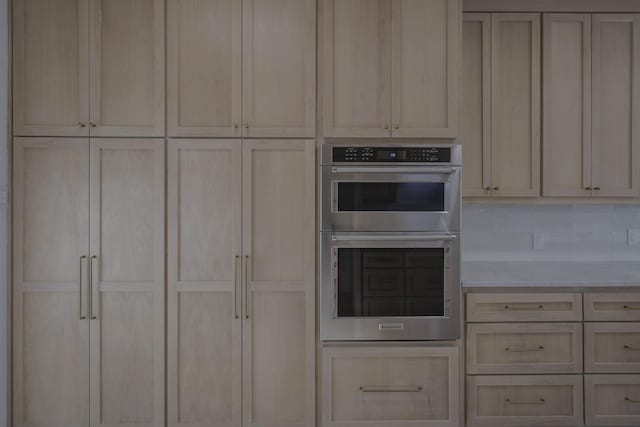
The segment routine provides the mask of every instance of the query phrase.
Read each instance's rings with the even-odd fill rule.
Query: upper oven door
[[[322,230],[327,231],[405,231],[409,232],[436,231],[458,231],[460,227],[460,166],[385,165],[379,166],[369,165],[347,166],[325,165],[322,168]]]

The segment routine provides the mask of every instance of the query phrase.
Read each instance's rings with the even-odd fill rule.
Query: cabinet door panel
[[[242,0],[168,0],[167,5],[167,114],[168,135],[173,136],[191,136],[240,137],[241,111],[241,42]]]
[[[324,68],[325,137],[387,137],[391,136],[390,127],[390,1],[386,0],[326,0],[324,4]]]
[[[593,149],[594,165],[593,180],[594,188],[599,188],[593,195],[603,197],[640,197],[640,126],[636,118],[640,111],[640,15],[594,15],[593,20]]]
[[[316,48],[315,37],[316,31],[315,20],[316,4],[314,0],[244,0],[243,7],[243,123],[243,137],[313,137],[315,133],[315,54]]]
[[[241,321],[239,315],[240,260],[235,257],[240,254],[241,143],[233,141],[192,140],[171,140],[169,144],[168,244],[168,423],[170,427],[193,425],[216,427],[241,426]]]
[[[90,110],[91,121],[97,126],[91,128],[91,136],[164,136],[164,4],[162,0],[90,0],[91,32],[91,103]]]
[[[391,68],[392,100],[392,137],[429,137],[452,138],[457,136],[458,110],[458,82],[460,46],[460,13],[458,0],[391,0],[391,38],[392,64]]]
[[[314,220],[315,216],[315,186],[314,141],[260,141],[243,143],[243,250],[244,254],[243,349],[243,412],[246,425],[281,425],[312,426],[315,422],[315,361],[315,328],[314,324],[315,268]]]
[[[544,14],[544,67],[543,71],[544,89],[544,128],[544,152],[543,190],[545,196],[591,196],[591,156],[591,16],[575,14]]]
[[[88,136],[89,106],[89,60],[87,4],[84,0],[65,0],[53,2],[42,0],[15,0],[13,4],[13,98],[14,135],[72,136]]]
[[[463,52],[462,89],[464,96],[464,101],[462,105],[462,117],[459,142],[463,145],[463,163],[465,167],[465,172],[463,176],[463,197],[476,197],[489,196],[491,192],[485,189],[491,186],[491,151],[490,147],[491,129],[491,60],[490,56],[491,42],[491,14],[464,14],[463,29]]]
[[[493,195],[500,197],[539,197],[540,176],[540,14],[493,14],[492,21],[492,162],[493,186],[499,189]]]
[[[92,270],[91,315],[91,426],[129,426],[134,424],[159,427],[164,425],[164,144],[162,140],[120,140],[91,141],[91,260]]]
[[[16,138],[14,145],[14,237],[13,315],[14,323],[13,346],[13,418],[15,426],[85,427],[89,420],[88,402],[89,382],[89,321],[80,317],[86,314],[86,289],[80,290],[86,283],[86,259],[81,267],[81,258],[89,253],[89,153],[88,140],[43,139]]]

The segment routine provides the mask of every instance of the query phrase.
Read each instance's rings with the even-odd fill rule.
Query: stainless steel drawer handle
[[[626,305],[624,305],[623,308],[625,310],[640,310],[640,306]]]
[[[379,331],[403,331],[404,329],[404,324],[402,323],[380,323],[379,326]]]
[[[403,392],[419,392],[423,390],[423,386],[360,386],[359,390],[364,393],[381,393],[388,392],[392,393]]]
[[[626,350],[636,351],[640,351],[640,346],[629,345],[625,345],[622,347]]]
[[[81,321],[87,318],[83,311],[83,288],[85,283],[84,270],[84,265],[86,261],[87,257],[82,255],[80,258],[80,275],[79,298],[79,317]]]
[[[522,401],[514,400],[506,397],[505,401],[506,403],[514,405],[541,405],[546,403],[545,399],[541,398],[537,400],[527,401]]]
[[[539,346],[527,347],[506,347],[505,350],[507,352],[521,353],[524,352],[539,352],[544,351],[544,346],[538,345]]]
[[[624,400],[631,403],[640,403],[640,400],[636,399],[632,399],[628,397],[627,398],[626,396]]]
[[[505,310],[518,311],[540,310],[544,309],[544,305],[530,306],[532,305],[525,305],[515,306],[505,305],[504,308]]]

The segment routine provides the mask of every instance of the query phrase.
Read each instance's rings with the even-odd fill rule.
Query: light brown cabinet
[[[324,5],[324,49],[323,53],[324,71],[324,129],[326,137],[418,137],[453,138],[457,137],[460,58],[460,2],[456,0],[325,0]]]
[[[540,189],[540,14],[464,14],[463,31],[463,91],[465,102],[463,109],[460,141],[464,148],[465,177],[463,184],[464,197],[538,197]]]
[[[167,53],[167,80],[168,132],[169,136],[212,137],[313,137],[315,133],[316,5],[314,0],[205,0],[169,0],[167,15],[168,48]]]
[[[172,139],[169,144],[169,183],[168,350],[168,425],[241,426],[268,425],[313,425],[315,418],[315,226],[315,189],[314,161],[315,145],[313,141],[282,141],[184,140]]]
[[[548,14],[544,19],[545,58],[544,77],[544,150],[543,191],[545,196],[620,197],[640,197],[640,134],[637,122],[633,119],[640,107],[640,15],[604,15]]]
[[[121,137],[164,136],[164,3],[160,0],[128,0],[116,2],[98,0],[84,1],[66,0],[55,6],[41,0],[18,0],[14,2],[13,19],[13,84],[14,135],[26,136],[116,136]]]
[[[164,425],[164,148],[163,140],[88,140],[17,138],[14,145],[14,180],[16,192],[14,235],[14,341],[14,426],[25,426],[37,424],[56,426],[126,426],[137,424],[160,427]]]

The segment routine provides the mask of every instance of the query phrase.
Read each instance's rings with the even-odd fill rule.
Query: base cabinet
[[[640,375],[585,375],[585,412],[587,425],[602,426],[614,425],[621,426],[640,426]]]
[[[353,427],[365,425],[375,427],[459,427],[459,369],[458,348],[454,342],[451,346],[407,347],[376,347],[364,346],[342,347],[328,347],[323,349],[323,398],[323,427]]]

